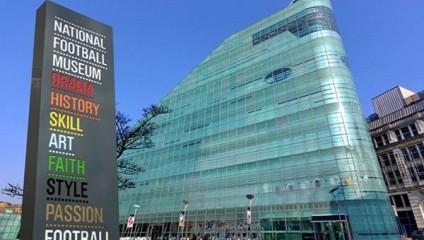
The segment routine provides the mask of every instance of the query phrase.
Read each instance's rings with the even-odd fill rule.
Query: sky
[[[54,0],[59,4],[111,26],[114,32],[115,80],[117,109],[135,119],[141,117],[142,109],[158,102],[225,39],[234,33],[286,7],[291,0],[111,0]],[[365,117],[374,112],[371,102],[372,98],[398,85],[403,86],[413,91],[424,91],[424,0],[332,0],[333,8]],[[29,105],[36,9],[44,2],[40,0],[22,1],[0,0],[0,80],[2,93],[0,95],[0,188],[6,187],[8,183],[23,185]],[[0,193],[0,201],[19,203],[21,199],[12,199]]]

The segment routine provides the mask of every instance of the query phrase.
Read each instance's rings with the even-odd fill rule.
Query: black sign
[[[47,240],[76,239],[118,239],[118,207],[115,132],[115,115],[113,45],[112,28],[54,3],[48,0],[37,11],[30,109],[24,189],[21,239],[26,240],[43,239]]]

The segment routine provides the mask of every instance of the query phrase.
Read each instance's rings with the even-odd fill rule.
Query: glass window
[[[422,143],[418,143],[420,144],[417,144],[417,146],[421,155],[422,158],[424,158],[424,145]]]
[[[411,159],[411,158],[406,148],[405,148],[401,149],[401,150],[403,154],[404,159],[410,161]]]
[[[419,159],[420,157],[420,156],[416,147],[417,146],[412,146],[408,147],[409,152],[413,160],[414,159]]]
[[[287,30],[298,37],[302,37],[310,33],[322,30],[329,30],[333,31],[338,32],[338,28],[332,13],[331,9],[324,7],[312,7],[301,12],[287,19],[285,19],[256,33],[252,35],[252,40],[253,46],[267,40]]]
[[[404,139],[407,139],[411,137],[412,136],[410,131],[408,127],[405,127],[401,129],[402,134]]]
[[[399,129],[397,129],[394,131],[397,137],[397,138],[399,141],[403,139],[401,132]]]
[[[383,140],[381,136],[377,136],[376,138],[375,136],[375,140],[377,147],[381,147],[384,146]]]
[[[401,195],[396,195],[392,196],[392,197],[395,203],[395,206],[400,208],[403,207],[404,207],[404,203],[403,203]]]
[[[412,211],[400,211],[398,212],[399,220],[401,224],[411,228],[416,228],[416,224],[413,213]]]
[[[388,145],[389,144],[389,140],[387,134],[383,134],[382,136],[384,143],[384,145]]]
[[[396,160],[393,152],[392,151],[388,153],[390,161],[391,161],[392,165],[396,165]]]
[[[417,128],[416,128],[415,124],[411,124],[413,125],[410,125],[411,130],[414,136],[417,136],[418,134]]]
[[[417,170],[418,176],[420,180],[424,180],[424,167],[421,163],[420,165],[417,165],[416,169],[417,167]]]
[[[406,194],[402,194],[403,202],[404,202],[406,207],[410,207],[411,205],[409,201],[408,195]]]
[[[401,175],[399,171],[400,170],[395,170],[395,172],[396,178],[399,184],[402,184],[403,182]]]
[[[396,181],[395,176],[393,172],[387,172],[388,179],[389,185],[396,185]]]
[[[381,156],[380,154],[380,158],[382,162],[382,164],[383,162],[385,166],[389,166],[390,164],[389,156],[386,154],[382,154]]]
[[[275,83],[280,81],[285,80],[291,75],[292,70],[289,68],[280,68],[282,69],[278,69],[268,74],[265,78],[265,82],[269,84]]]
[[[411,177],[412,181],[417,181],[417,176],[415,172],[414,167],[410,167],[412,168],[409,168],[409,170]]]

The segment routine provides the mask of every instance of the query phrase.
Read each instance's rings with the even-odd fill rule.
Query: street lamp
[[[133,231],[133,230],[136,226],[136,218],[137,212],[140,207],[140,205],[135,205],[137,204],[133,205],[134,209],[134,225],[131,229],[130,238],[132,237]]]
[[[341,221],[340,209],[339,206],[337,196],[338,191],[339,187],[336,187],[332,189],[332,191],[331,189],[329,193],[333,195],[333,197],[335,200],[335,201],[337,208],[339,221]]]
[[[343,223],[341,217],[340,209],[338,201],[337,194],[339,189],[342,188],[342,191],[344,191],[343,186],[343,182],[342,184],[341,182],[340,187],[336,187],[329,191],[329,193],[333,195],[337,208],[338,216],[341,228],[341,231],[344,238],[344,230]],[[347,239],[350,240],[350,234],[349,227],[347,221],[346,215],[345,214],[345,218],[347,233]],[[344,196],[344,192],[342,192],[343,194]]]
[[[187,217],[187,208],[189,204],[189,201],[187,200],[183,200],[182,202],[184,205],[184,219],[182,233],[184,239],[184,237],[185,224]]]
[[[248,233],[250,239],[250,231],[251,217],[252,205],[252,201],[254,197],[254,195],[252,194],[247,194],[246,197],[249,201],[249,206],[246,212],[246,221],[248,225]]]

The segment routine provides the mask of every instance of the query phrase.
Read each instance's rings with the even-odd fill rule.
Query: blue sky
[[[111,0],[56,0],[55,2],[114,27],[115,74],[117,109],[128,114],[134,119],[138,118],[143,108],[158,102],[162,98],[217,46],[226,38],[239,30],[287,6],[291,0],[215,0],[211,1],[187,0],[129,0],[125,1]],[[397,85],[401,85],[414,91],[424,90],[424,0],[332,0],[333,7],[360,99],[366,116],[373,113],[371,98]],[[0,0],[0,65],[2,93],[0,95],[0,189],[10,183],[23,184],[29,104],[35,18],[36,9],[44,2],[40,0],[23,1]],[[19,202],[5,196],[0,194],[0,201]]]

